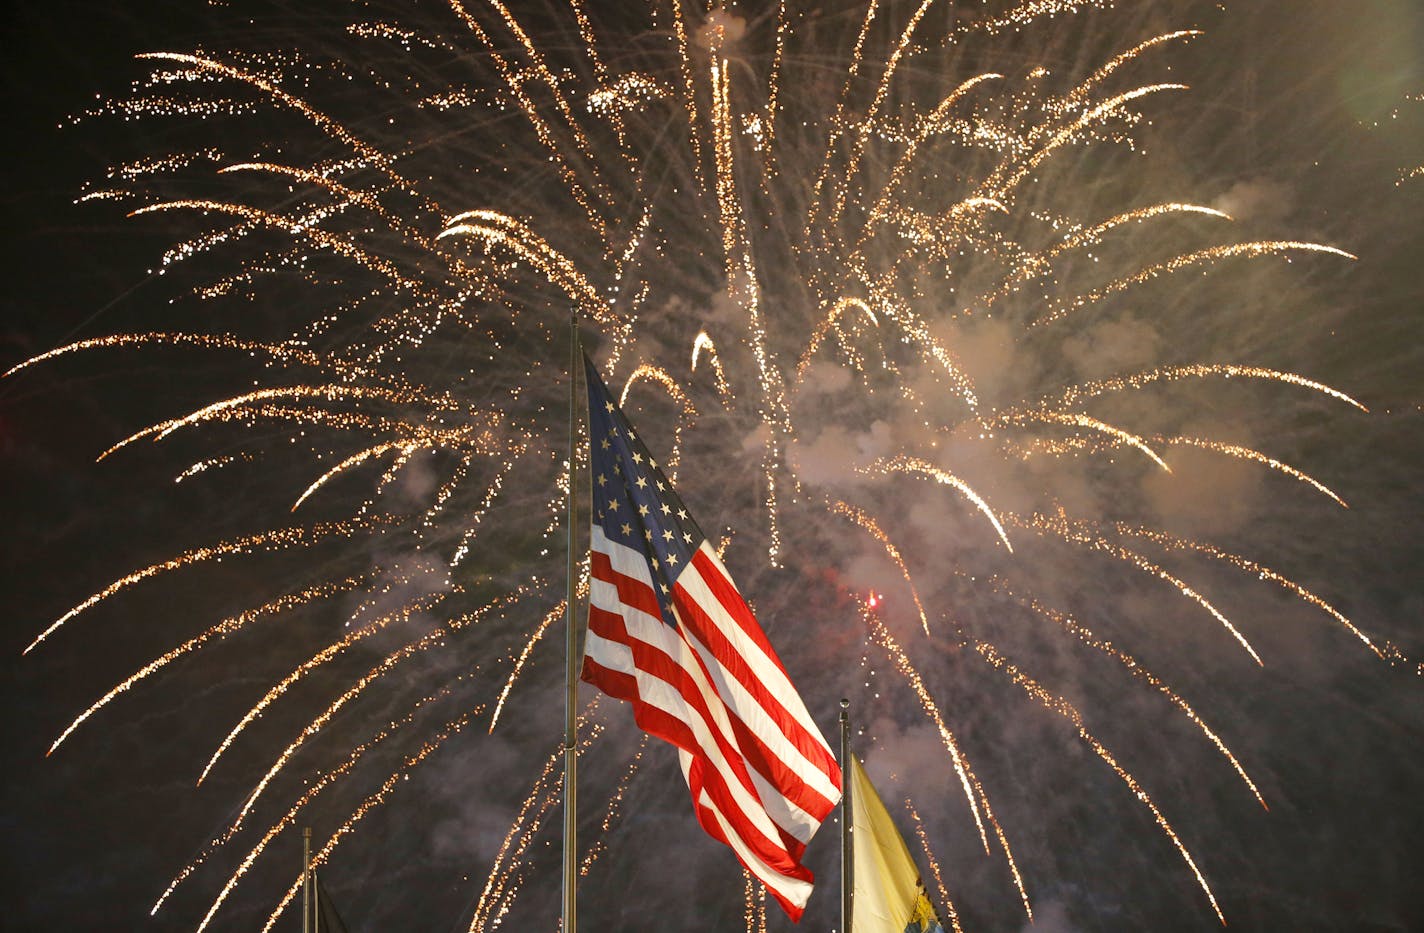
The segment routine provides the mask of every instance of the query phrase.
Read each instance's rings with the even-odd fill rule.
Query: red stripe
[[[624,575],[613,569],[609,553],[593,549],[591,553],[591,573],[594,578],[605,582],[615,587],[621,602],[654,617],[661,617],[661,611],[656,593],[645,581]]]

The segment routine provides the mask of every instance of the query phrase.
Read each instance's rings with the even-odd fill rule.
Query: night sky
[[[1287,449],[1351,503],[1276,522],[1258,502],[1240,508],[1267,524],[1265,553],[1412,660],[1392,667],[1275,590],[1241,595],[1233,616],[1255,621],[1266,668],[1192,647],[1173,683],[1221,728],[1272,806],[1264,813],[1185,725],[1164,715],[1138,722],[1145,693],[1121,692],[1122,729],[1099,721],[1103,734],[1175,762],[1153,786],[1212,882],[1232,930],[1424,930],[1424,614],[1424,175],[1398,180],[1424,156],[1424,10],[1418,0],[1235,0],[1221,19],[1205,3],[1172,21],[1218,27],[1189,56],[1197,117],[1163,161],[1263,228],[1346,248],[1360,261],[1309,278],[1295,322],[1283,314],[1242,339],[1253,346],[1278,337],[1295,369],[1347,392],[1372,409],[1368,417],[1292,412]],[[237,470],[221,482],[173,484],[174,473],[205,453],[201,439],[94,463],[97,454],[138,428],[251,384],[249,361],[156,348],[75,355],[0,381],[0,493],[7,532],[0,555],[4,708],[4,930],[192,930],[225,876],[208,871],[154,919],[147,910],[175,872],[224,824],[301,714],[275,709],[207,785],[194,789],[195,775],[230,724],[298,656],[265,643],[221,647],[118,700],[47,759],[49,743],[102,691],[172,645],[259,598],[284,569],[263,555],[134,588],[23,658],[20,651],[61,613],[121,574],[247,527],[244,513],[274,499],[269,481]],[[139,124],[69,118],[146,72],[133,52],[203,43],[206,7],[199,3],[128,4],[98,13],[86,2],[6,3],[3,66],[7,134],[0,370],[74,339],[148,329],[205,328],[195,303],[169,305],[174,289],[148,271],[177,235],[104,204],[75,204],[83,183],[149,142]],[[532,671],[519,729],[489,739],[473,725],[351,839],[326,876],[352,930],[465,930],[493,854],[514,810],[559,729],[558,657]],[[1042,753],[984,770],[1044,805],[1038,826],[1032,799],[1007,804],[1040,914],[1034,930],[1216,929],[1216,919],[1151,821],[1061,728],[1010,714],[986,716],[966,728],[975,743]],[[740,879],[727,856],[698,835],[671,754],[647,752],[662,781],[645,781],[585,899],[584,929],[740,929]],[[955,832],[970,826],[937,742],[903,725],[918,714],[910,703],[881,714],[889,764],[870,762],[872,777],[934,787],[916,800],[932,829],[950,833],[929,811],[955,811]],[[983,859],[973,838],[934,838],[954,892],[968,930],[1018,929],[1024,918],[999,860]],[[212,928],[256,930],[300,863],[299,836],[287,833]],[[516,916],[531,929],[553,929],[558,898],[555,812]],[[811,849],[824,884],[802,926],[821,931],[834,922],[834,826]],[[1217,530],[1191,510],[1217,492],[1208,485],[1164,508],[1182,529]],[[259,302],[243,313],[251,333],[277,332],[288,309]],[[794,673],[844,645],[780,648]],[[708,865],[702,883],[728,897],[686,898],[677,877]],[[934,676],[944,702],[976,703],[956,690],[954,660]],[[309,650],[320,643],[320,619],[301,617],[287,630]],[[836,684],[817,684],[818,718],[831,735]],[[809,556],[770,582],[821,579]],[[617,783],[621,763],[592,763],[590,782]],[[1128,594],[1123,614],[1154,618],[1154,601]],[[810,609],[850,612],[836,585]],[[697,488],[683,495],[702,517],[716,500]],[[630,728],[608,742],[626,756],[638,742]],[[317,549],[302,559],[338,566],[336,554]],[[529,697],[546,686],[551,701],[537,710]],[[770,929],[793,928],[773,910]]]

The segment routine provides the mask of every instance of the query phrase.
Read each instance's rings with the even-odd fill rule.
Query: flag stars
[[[645,489],[647,486],[647,481],[645,476],[639,476],[635,484],[641,489]]]
[[[602,474],[597,477],[597,482],[600,487],[605,486],[607,482],[606,475]]]
[[[616,499],[610,499],[608,502],[606,508],[615,513],[619,510],[619,501]]]
[[[602,439],[600,442],[601,449],[606,450],[610,449],[611,445],[607,439]]]
[[[634,462],[640,464],[643,462],[643,458],[640,452],[635,449],[632,453],[632,458]]]
[[[628,523],[623,523],[621,526],[621,533],[625,536],[631,536],[632,530],[632,526]]]
[[[638,507],[639,515],[646,517],[649,513],[649,509],[647,505],[639,505]]]

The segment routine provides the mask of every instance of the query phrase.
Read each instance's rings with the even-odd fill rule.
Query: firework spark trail
[[[812,333],[811,337],[797,362],[795,380],[798,384],[803,380],[806,371],[828,333],[833,329],[839,330],[837,320],[846,309],[854,308],[862,312],[874,325],[878,326],[878,321],[872,309],[863,300],[852,297],[842,297],[832,304],[829,310]],[[857,364],[857,369],[863,369],[862,365]]]
[[[1154,278],[1195,266],[1239,256],[1255,257],[1269,255],[1285,255],[1292,251],[1314,252],[1334,255],[1353,260],[1359,257],[1337,248],[1315,243],[1286,240],[1272,240],[1217,246],[1177,256],[1165,262],[1153,265],[1132,274],[1113,281],[1099,289],[1077,296],[1069,300],[1050,302],[1046,315],[1031,322],[1029,326],[1035,328],[1061,320],[1068,314]]]
[[[1071,634],[1085,645],[1111,657],[1119,663],[1134,677],[1142,680],[1154,688],[1195,725],[1229,763],[1264,810],[1270,809],[1256,785],[1240,762],[1215,731],[1211,729],[1190,704],[1169,685],[1151,671],[1142,666],[1138,660],[1109,641],[1099,638],[1094,632],[1070,615],[1043,604],[1039,599],[1020,596],[1001,578],[994,576],[988,581],[991,587],[1010,598],[1019,605],[1052,622]]]
[[[206,200],[185,199],[149,205],[132,211],[131,216],[178,210],[221,213],[243,218],[253,225],[302,236],[309,239],[318,247],[327,249],[383,276],[392,284],[408,290],[418,296],[431,297],[419,279],[409,276],[393,263],[361,248],[353,238],[336,235],[307,223],[294,223],[289,217],[246,205]]]
[[[490,718],[488,734],[493,734],[498,722],[505,703],[516,681],[536,646],[552,624],[564,616],[567,599],[563,599],[550,609],[531,634],[514,663],[496,702],[494,710]]]
[[[477,424],[442,430],[431,430],[418,426],[412,426],[413,439],[384,442],[354,453],[329,469],[315,480],[300,494],[289,510],[295,512],[300,505],[334,478],[365,462],[392,452],[399,452],[397,464],[404,464],[416,453],[422,450],[436,451],[440,450],[455,451],[472,447],[505,451],[505,445],[498,443],[493,439],[487,426]],[[432,507],[426,511],[422,524],[428,524],[430,517],[441,508],[458,484],[458,477],[453,477],[433,499]],[[508,453],[516,457],[523,451],[516,445],[509,445]],[[469,463],[466,457],[465,469]]]
[[[925,635],[930,635],[927,615],[919,595],[918,588],[900,552],[872,516],[863,510],[837,499],[828,506],[834,513],[848,518],[864,529],[883,546],[887,555],[897,566],[910,589]]]
[[[310,865],[313,869],[325,864],[342,839],[354,831],[356,825],[374,808],[383,804],[393,789],[417,766],[454,735],[458,734],[483,708],[482,704],[451,721],[415,753],[405,758],[403,765],[391,774],[376,792],[367,797],[333,833],[319,851],[312,856]],[[261,933],[270,933],[277,920],[302,887],[305,871],[297,876],[266,922]]]
[[[574,199],[582,208],[590,224],[603,239],[607,232],[605,221],[575,169],[570,165],[557,135],[539,113],[537,106],[525,90],[524,84],[475,17],[468,10],[462,0],[450,0],[450,7],[487,50],[491,61],[498,71],[505,87],[515,99],[541,144],[546,148],[562,180]],[[609,198],[606,192],[595,190],[605,204]],[[547,84],[556,84],[550,75]]]
[[[573,261],[554,248],[543,238],[516,219],[498,211],[472,210],[453,216],[436,239],[458,236],[470,236],[490,246],[504,246],[528,261],[545,274],[553,284],[558,285],[583,313],[604,326],[616,326],[620,321]]]
[[[361,531],[379,531],[395,522],[395,516],[379,515],[353,521],[318,523],[309,527],[300,526],[263,532],[231,541],[193,549],[168,560],[145,567],[118,579],[66,612],[35,638],[21,654],[27,654],[69,620],[100,602],[137,583],[163,573],[210,560],[219,560],[226,556],[266,551],[275,551],[290,547],[309,546],[330,537],[347,537]]]
[[[1157,443],[1192,446],[1263,464],[1275,470],[1309,485],[1344,508],[1348,508],[1348,504],[1339,496],[1330,489],[1306,473],[1251,448],[1207,439],[1183,436],[1153,438]]]
[[[268,355],[276,362],[295,363],[312,368],[330,371],[349,378],[384,378],[394,382],[400,379],[398,374],[378,374],[370,370],[290,342],[271,343],[249,340],[226,334],[206,334],[175,332],[153,332],[136,334],[121,334],[83,340],[68,344],[43,353],[17,364],[3,374],[1,378],[11,376],[33,365],[76,352],[99,348],[137,347],[155,344],[237,350]]]
[[[1068,720],[1075,728],[1079,736],[1094,752],[1127,786],[1141,803],[1149,809],[1158,825],[1175,847],[1202,889],[1222,925],[1226,925],[1225,918],[1207,881],[1178,835],[1157,806],[1135,778],[1119,764],[1111,753],[1088,731],[1079,712],[1067,700],[1053,694],[1002,656],[992,645],[975,640],[970,643],[975,650],[993,669],[1002,673],[1044,707]]]
[[[1163,532],[1117,522],[1114,527],[1118,534],[1143,538],[1169,550],[1185,550],[1206,555],[1229,564],[1254,577],[1274,583],[1329,615],[1378,657],[1392,664],[1410,663],[1408,658],[1395,646],[1387,641],[1380,645],[1333,606],[1315,593],[1265,565],[1207,543],[1180,538]]]
[[[1046,535],[1050,534],[1070,543],[1076,543],[1098,552],[1106,554],[1142,572],[1166,582],[1185,597],[1197,603],[1223,626],[1259,666],[1264,667],[1264,662],[1247,639],[1216,606],[1184,581],[1142,555],[1079,528],[1073,527],[1062,514],[1048,516],[1037,513],[1025,519],[1011,513],[1005,513],[1005,519],[1018,527]]]
[[[1057,132],[1028,158],[1008,162],[989,176],[981,187],[981,196],[1004,199],[1039,167],[1042,162],[1071,142],[1083,131],[1098,121],[1119,115],[1124,105],[1151,94],[1172,90],[1187,90],[1186,86],[1174,83],[1161,83],[1136,88],[1113,97],[1087,111]]]
[[[1174,202],[1130,210],[1067,237],[1060,243],[1040,253],[1030,253],[1025,256],[1017,269],[1007,276],[999,288],[978,297],[974,306],[987,311],[994,303],[1015,293],[1023,283],[1046,274],[1053,260],[1064,253],[1101,243],[1106,233],[1128,223],[1139,223],[1158,216],[1183,213],[1193,213],[1230,220],[1229,215],[1212,208],[1191,204]]]
[[[362,584],[364,577],[349,577],[345,579],[325,582],[296,593],[292,593],[225,619],[200,634],[158,657],[111,689],[71,722],[55,740],[46,752],[46,756],[51,755],[77,727],[110,702],[142,680],[214,639],[223,639],[251,624],[313,602],[353,590]]]
[[[378,633],[391,624],[408,621],[416,613],[431,611],[446,599],[463,591],[456,587],[447,592],[435,593],[413,600],[396,610],[381,616],[355,630],[350,630],[341,638],[327,646],[297,667],[271,688],[232,728],[218,745],[203,768],[196,784],[201,786],[218,761],[246,727],[264,714],[266,710],[297,683],[356,644]]]
[[[1229,364],[1193,364],[1182,366],[1164,367],[1135,374],[1076,385],[1066,390],[1052,403],[1053,407],[1071,407],[1085,400],[1112,392],[1141,388],[1156,382],[1212,376],[1268,380],[1299,386],[1338,399],[1364,412],[1370,411],[1364,405],[1339,390],[1296,374],[1267,368]]]
[[[892,662],[916,695],[925,713],[935,725],[959,777],[977,827],[985,853],[990,854],[988,837],[984,827],[985,819],[993,827],[1028,919],[1032,923],[1033,915],[1032,906],[1024,883],[1004,830],[994,814],[986,792],[961,751],[953,734],[946,725],[936,703],[907,655],[875,612],[868,607],[862,606],[861,615],[876,642],[890,654]]]
[[[353,385],[329,384],[283,386],[257,390],[218,401],[183,416],[154,424],[125,438],[103,452],[98,459],[103,460],[125,447],[143,438],[152,437],[156,442],[185,427],[218,419],[235,411],[249,409],[260,413],[268,410],[265,403],[273,399],[308,399],[332,402],[351,401],[378,401],[396,405],[426,404],[436,411],[455,411],[460,407],[452,401],[444,401],[408,391]],[[478,419],[480,413],[469,411],[466,416]],[[402,422],[386,422],[397,426]]]
[[[988,431],[995,425],[1021,424],[1032,421],[1081,427],[1104,434],[1121,443],[1135,448],[1143,453],[1165,472],[1172,473],[1171,469],[1143,438],[1129,432],[1086,415],[1077,413],[1039,410],[1026,412],[1016,411],[1002,414],[981,422]]]
[[[1007,550],[1012,554],[1013,548],[999,519],[985,501],[970,487],[960,479],[926,461],[904,455],[898,455],[890,460],[877,462],[870,469],[879,471],[887,475],[897,472],[909,474],[921,474],[956,489],[968,499],[990,522]]]
[[[309,738],[314,736],[346,705],[403,662],[441,644],[453,632],[482,620],[487,613],[514,606],[529,593],[526,588],[520,588],[473,611],[451,619],[427,634],[392,653],[356,681],[304,727],[295,739],[290,742],[256,784],[243,804],[226,833],[229,837],[241,828],[256,802],[270,783]]]
[[[545,818],[561,798],[564,774],[557,769],[564,753],[562,749],[547,758],[540,774],[535,780],[494,859],[469,927],[470,933],[497,928],[508,913],[522,883],[523,858],[542,826]],[[601,703],[596,695],[579,715],[577,756],[582,756],[603,733],[604,726],[590,719]]]
[[[614,824],[621,816],[626,795],[633,779],[639,772],[651,737],[645,732],[640,732],[637,747],[614,792],[610,795],[600,827],[601,831],[606,835],[610,832]],[[579,878],[586,878],[595,862],[606,851],[607,846],[603,839],[598,839],[589,848],[580,863]]]
[[[940,866],[931,849],[926,831],[920,816],[910,799],[906,798],[905,803],[906,809],[911,818],[916,836],[924,853],[936,883],[941,902],[948,916],[952,930],[956,933],[963,933],[955,905],[949,895],[942,876]]]
[[[746,933],[766,933],[767,927],[766,900],[765,888],[756,882],[753,875],[747,869],[742,869],[744,910],[743,915]]]
[[[294,825],[298,815],[322,792],[350,773],[368,752],[413,722],[420,710],[441,699],[448,697],[453,691],[453,683],[417,701],[401,719],[391,721],[366,741],[352,748],[342,763],[320,775],[294,803],[282,817],[274,823],[238,864],[211,905],[203,923],[208,923],[274,838],[287,828]],[[223,837],[217,837],[178,873],[151,909],[150,916],[155,915],[175,889],[213,854],[222,843]],[[475,676],[477,672],[465,672],[454,679],[457,683]],[[478,716],[484,711],[480,705],[470,715]]]
[[[734,401],[734,397],[724,371],[720,356],[717,351],[715,344],[705,330],[701,330],[694,340],[691,361],[690,371],[695,373],[698,365],[701,353],[705,350],[713,370],[717,388],[724,407],[730,409]]]

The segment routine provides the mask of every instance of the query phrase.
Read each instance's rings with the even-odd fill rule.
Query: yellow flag
[[[850,928],[853,933],[943,933],[909,850],[856,757],[850,757],[853,857],[853,907]]]

